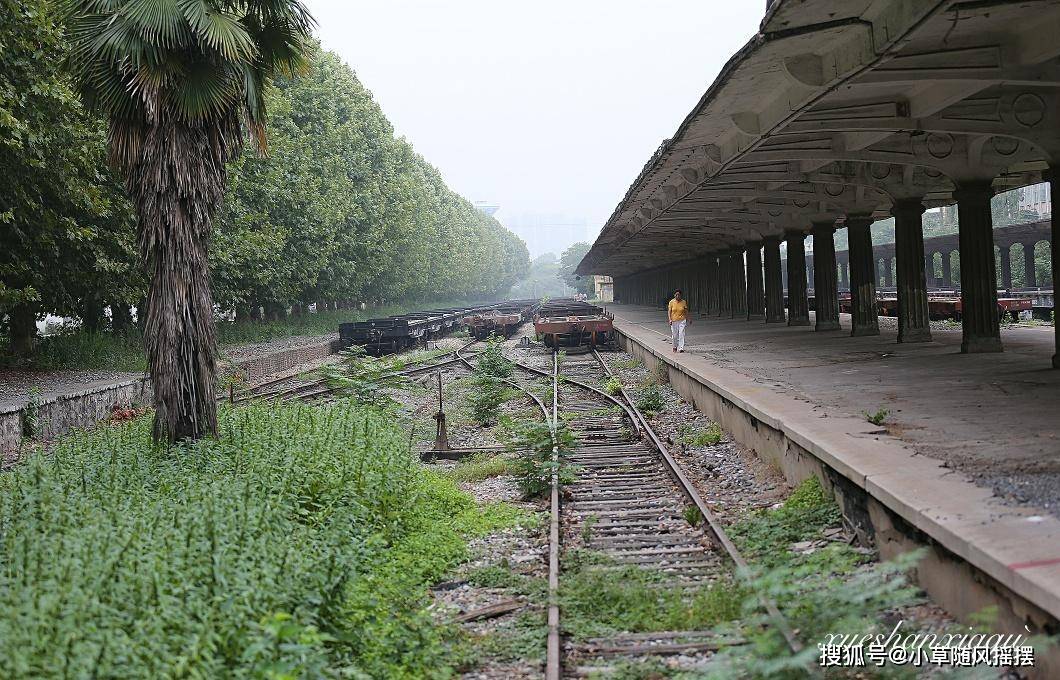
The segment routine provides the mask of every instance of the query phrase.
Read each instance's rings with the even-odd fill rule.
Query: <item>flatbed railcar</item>
[[[424,343],[430,339],[442,336],[462,325],[460,320],[471,312],[489,307],[488,305],[449,308],[411,313],[339,324],[340,347],[345,348],[355,345],[364,347],[369,354],[378,355],[399,352]]]
[[[547,346],[554,348],[588,346],[593,348],[614,343],[613,316],[599,307],[583,301],[569,300],[556,300],[543,304],[534,317],[535,335]]]
[[[522,300],[503,303],[491,309],[479,311],[464,317],[462,321],[468,328],[469,334],[476,339],[484,340],[491,335],[496,335],[507,338],[520,326],[526,321],[530,319],[541,303],[534,300]]]

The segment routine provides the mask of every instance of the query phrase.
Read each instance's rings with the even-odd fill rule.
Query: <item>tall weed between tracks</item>
[[[465,538],[517,520],[517,512],[501,505],[482,512],[450,482],[424,470],[407,451],[407,437],[385,415],[344,402],[325,407],[261,404],[221,412],[219,437],[168,450],[151,445],[149,418],[64,439],[49,455],[38,455],[0,475],[0,678],[97,677],[152,678],[161,677],[438,677],[448,675],[447,637],[426,614],[426,586],[465,554]]]

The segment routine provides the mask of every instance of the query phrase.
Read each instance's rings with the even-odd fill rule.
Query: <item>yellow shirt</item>
[[[687,301],[683,299],[679,301],[675,299],[671,299],[668,304],[668,312],[671,321],[675,321],[686,320],[687,316],[688,306]]]

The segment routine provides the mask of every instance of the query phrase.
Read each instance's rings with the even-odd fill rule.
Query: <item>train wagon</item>
[[[567,305],[560,309],[547,310],[543,307],[534,318],[535,335],[548,346],[553,348],[585,346],[596,347],[602,345],[610,345],[614,343],[613,316],[598,307],[583,303],[579,303],[584,306]]]

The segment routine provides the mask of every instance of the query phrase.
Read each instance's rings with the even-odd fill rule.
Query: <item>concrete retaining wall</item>
[[[90,427],[109,416],[115,405],[136,407],[151,404],[151,390],[148,378],[140,378],[42,400],[37,406],[37,439],[50,440],[74,429]],[[338,351],[338,340],[283,350],[238,362],[236,366],[250,383],[255,383],[269,376],[330,355]],[[26,414],[25,406],[0,411],[0,460],[10,457],[20,446]]]

